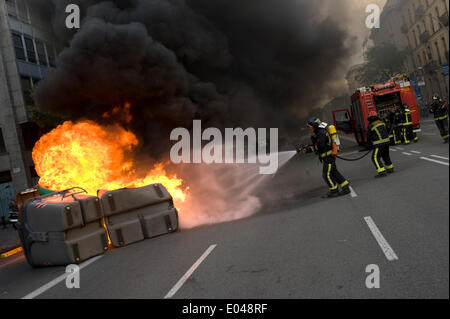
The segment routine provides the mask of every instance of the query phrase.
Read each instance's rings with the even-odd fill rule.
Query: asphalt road
[[[81,271],[81,288],[67,289],[64,280],[52,285],[52,281],[64,274],[64,267],[32,269],[20,254],[0,263],[0,298],[22,298],[35,291],[34,298],[164,298],[170,292],[176,298],[449,298],[449,144],[443,144],[434,124],[428,122],[423,125],[420,143],[394,148],[391,154],[397,173],[382,179],[374,179],[375,171],[368,157],[356,163],[338,161],[338,168],[350,180],[354,195],[326,200],[319,198],[327,190],[321,178],[321,167],[314,156],[297,156],[259,190],[265,202],[262,211],[249,218],[228,223],[185,230],[111,251],[88,264]],[[380,269],[380,289],[366,288],[366,266],[375,264]],[[349,141],[343,140],[344,153],[356,150]],[[190,276],[184,281],[183,276],[188,272]]]

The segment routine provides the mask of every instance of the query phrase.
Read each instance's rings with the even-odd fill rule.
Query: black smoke
[[[116,106],[131,102],[133,119],[129,126],[144,141],[143,145],[157,158],[169,150],[169,133],[175,127],[190,127],[193,119],[202,119],[204,124],[219,127],[278,127],[282,136],[292,136],[298,133],[302,111],[309,110],[316,106],[329,82],[333,81],[352,52],[350,37],[336,22],[319,14],[323,0],[127,0],[106,1],[85,0],[41,0],[41,6],[52,21],[55,36],[65,48],[57,57],[57,66],[39,85],[35,93],[37,105],[43,110],[70,116],[74,119],[102,119],[101,115]],[[65,29],[65,6],[70,3],[80,4],[82,10],[83,20],[81,29],[74,31]]]

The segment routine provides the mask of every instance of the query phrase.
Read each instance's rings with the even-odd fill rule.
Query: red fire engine
[[[411,83],[407,77],[401,76],[384,83],[358,89],[351,97],[351,109],[342,109],[333,111],[333,119],[337,130],[349,134],[354,134],[359,145],[365,145],[367,142],[368,120],[368,114],[373,111],[377,111],[381,119],[385,119],[388,115],[391,109],[396,105],[402,105],[407,104],[411,112],[413,124],[413,128],[416,132],[420,130],[420,115],[415,96]]]

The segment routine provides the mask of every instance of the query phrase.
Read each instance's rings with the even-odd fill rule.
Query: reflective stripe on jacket
[[[375,147],[375,145],[379,145],[387,143],[390,143],[390,140],[385,123],[382,122],[378,120],[369,125],[369,140]]]

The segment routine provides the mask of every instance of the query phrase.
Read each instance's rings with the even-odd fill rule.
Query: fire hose
[[[372,150],[373,149],[369,149],[365,154],[360,157],[354,159],[350,159],[338,156],[336,157],[338,158],[345,161],[351,161],[349,162],[361,160],[362,159],[368,155]],[[394,125],[392,125],[392,127],[391,127],[388,135],[389,137],[392,133],[394,129]]]
[[[337,158],[342,160],[351,162],[358,161],[364,158],[372,152],[372,149],[369,149],[366,153],[361,156],[357,158],[351,159],[339,156],[340,155],[336,156]],[[309,145],[302,145],[298,150],[298,152],[309,149]],[[390,136],[392,133],[394,129],[394,125],[393,124],[388,135]]]
[[[350,159],[339,156],[335,156],[338,158],[342,160],[347,161],[353,162],[354,161],[358,161],[362,159],[368,155],[372,150],[371,149],[366,152],[368,153],[366,153],[360,157],[354,159]]]

